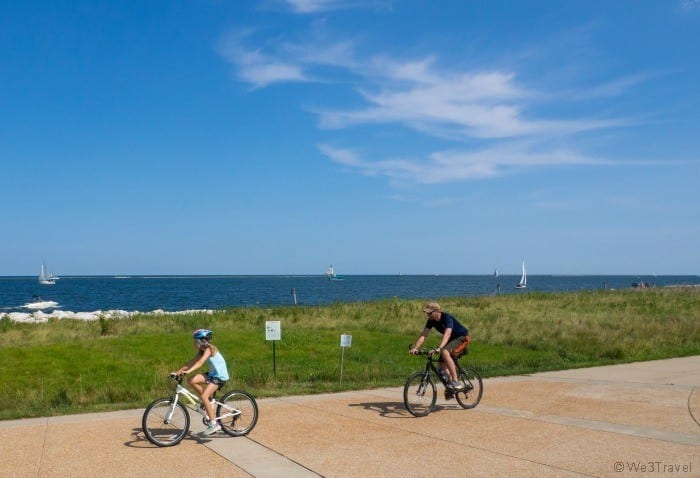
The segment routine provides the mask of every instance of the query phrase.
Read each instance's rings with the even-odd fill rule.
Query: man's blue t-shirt
[[[451,328],[452,330],[449,340],[460,337],[469,335],[468,329],[464,326],[455,318],[451,315],[442,311],[440,321],[428,320],[426,323],[425,327],[429,329],[433,328],[439,332],[444,334],[444,333],[447,328]]]

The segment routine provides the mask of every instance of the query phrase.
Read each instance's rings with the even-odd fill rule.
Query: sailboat
[[[497,267],[494,271],[493,276],[494,278],[498,278],[499,277],[499,273]]]
[[[39,277],[39,283],[45,285],[54,285],[55,283],[55,277],[50,274],[47,269],[45,261],[42,264]]]
[[[515,285],[514,284],[514,288],[519,289],[523,289],[527,287],[527,281],[526,270],[524,260],[522,263],[522,275],[519,283]]]

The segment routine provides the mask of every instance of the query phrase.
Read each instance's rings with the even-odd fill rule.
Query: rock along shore
[[[165,311],[161,309],[157,309],[149,312],[118,310],[99,310],[88,312],[77,312],[58,310],[54,310],[50,313],[46,313],[42,311],[28,312],[20,312],[0,313],[0,320],[9,320],[14,322],[27,323],[45,323],[52,319],[68,319],[88,321],[95,321],[101,319],[117,319],[128,318],[137,315],[152,315],[156,316],[169,315],[208,314],[213,314],[215,311],[208,309],[199,309],[176,311]]]

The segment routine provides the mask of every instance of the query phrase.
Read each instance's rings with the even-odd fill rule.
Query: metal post
[[[275,341],[273,341],[273,371],[275,378],[276,376],[276,354]]]

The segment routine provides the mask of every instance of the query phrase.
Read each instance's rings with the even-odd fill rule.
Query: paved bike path
[[[414,418],[404,409],[401,387],[340,393],[259,400],[260,420],[250,436],[233,438],[220,433],[206,440],[191,435],[173,448],[157,448],[146,441],[140,429],[141,410],[0,422],[0,477],[101,477],[182,476],[196,472],[198,476],[227,477],[394,477],[472,476],[477,477],[621,477],[651,476],[700,477],[700,394],[700,356],[667,360],[490,379],[485,380],[482,404],[470,411],[440,397],[435,411],[425,418]],[[205,427],[193,416],[193,433]]]

